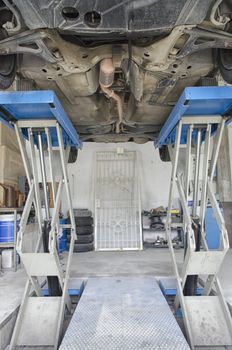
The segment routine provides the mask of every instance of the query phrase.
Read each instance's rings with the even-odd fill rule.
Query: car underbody
[[[16,76],[16,88],[22,90],[37,89],[54,90],[61,101],[64,108],[80,135],[83,141],[110,142],[132,141],[142,143],[156,138],[160,129],[183,90],[187,86],[217,85],[221,76],[228,83],[232,83],[232,0],[158,0],[138,1],[114,0],[84,1],[65,0],[61,1],[33,0],[1,0],[0,5],[0,23],[1,27],[0,54],[0,89],[9,88]]]

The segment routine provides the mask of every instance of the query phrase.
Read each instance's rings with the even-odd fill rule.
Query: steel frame
[[[208,276],[204,288],[204,295],[209,296],[214,285],[220,301],[221,308],[225,317],[230,334],[232,335],[232,325],[231,318],[228,307],[224,299],[217,275],[222,262],[229,247],[228,237],[224,219],[215,196],[212,185],[223,132],[225,124],[225,119],[217,115],[213,120],[207,116],[203,118],[196,116],[183,116],[178,122],[176,126],[176,136],[174,149],[169,145],[170,154],[172,163],[172,168],[167,215],[166,230],[168,242],[177,282],[177,293],[175,301],[175,307],[181,306],[188,340],[192,349],[195,349],[195,341],[190,322],[189,315],[186,308],[184,292],[185,283],[188,275],[200,274]],[[185,235],[187,242],[187,248],[183,264],[181,273],[179,272],[171,237],[171,211],[175,184],[177,188],[182,208],[183,208],[183,226]],[[211,203],[215,216],[221,231],[221,245],[219,251],[209,251],[205,237],[204,224],[206,208],[208,201]],[[196,252],[196,243],[192,226],[193,222],[195,218],[199,219],[201,226],[201,250]],[[192,208],[189,204],[188,201],[191,168],[194,170],[194,182],[193,186],[194,190]],[[180,148],[185,147],[185,168],[184,170],[179,167],[179,162]],[[181,144],[182,128],[187,125],[188,126],[187,141],[185,145]],[[214,137],[214,143],[211,151],[211,135],[212,123],[215,127],[215,122],[218,126],[216,134]],[[199,207],[199,183],[202,179],[201,198]],[[191,155],[194,149],[196,160],[194,166]],[[194,129],[197,134],[194,143],[193,136]],[[203,166],[200,172],[200,164],[203,160]],[[201,151],[203,147],[203,158],[201,158]],[[204,143],[202,136],[204,132]]]
[[[23,296],[9,348],[11,350],[15,349],[17,345],[17,340],[20,330],[28,298],[31,294],[31,287],[37,296],[42,296],[42,292],[38,278],[40,276],[47,276],[46,271],[54,271],[53,274],[58,276],[59,281],[62,292],[55,338],[54,349],[58,348],[60,341],[63,320],[66,307],[70,311],[70,299],[68,293],[68,283],[74,244],[76,237],[76,228],[72,205],[72,202],[67,171],[67,159],[69,152],[69,147],[64,148],[62,129],[59,123],[49,119],[42,122],[37,120],[17,121],[14,125],[29,186],[29,192],[22,215],[19,232],[17,238],[16,248],[25,267],[28,277]],[[71,238],[65,274],[62,270],[57,249],[57,239],[60,227],[63,227],[59,223],[59,211],[63,192],[66,191],[70,220]],[[33,204],[35,209],[36,216],[38,223],[38,238],[35,251],[31,253],[24,252],[24,235],[29,215]],[[53,167],[53,154],[50,129],[55,127],[58,142],[62,174],[57,191],[56,191]],[[46,138],[51,179],[54,208],[52,213],[49,207],[46,180],[46,171],[44,161],[43,141],[42,136]],[[49,253],[44,253],[42,247],[42,233],[44,220],[50,221],[49,243]],[[42,178],[43,190],[45,198],[45,216],[42,208],[38,175],[38,168],[36,160],[36,146],[39,150],[40,160],[40,169]],[[37,276],[29,269],[33,258],[39,266],[40,271]],[[26,147],[22,128],[28,128],[29,144],[28,150]],[[51,260],[52,265],[46,266]],[[35,142],[37,136],[39,143]]]

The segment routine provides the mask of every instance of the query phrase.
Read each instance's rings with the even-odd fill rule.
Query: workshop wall
[[[162,162],[159,157],[159,152],[154,147],[153,142],[149,142],[141,145],[133,143],[113,143],[109,144],[99,143],[84,143],[83,150],[79,151],[77,162],[73,164],[68,164],[68,170],[74,207],[79,208],[89,208],[93,210],[94,206],[94,170],[95,166],[94,159],[96,151],[110,151],[115,150],[119,147],[128,150],[138,151],[138,155],[141,191],[141,208],[148,210],[161,205],[166,206],[168,201],[169,184],[171,173],[171,163]]]

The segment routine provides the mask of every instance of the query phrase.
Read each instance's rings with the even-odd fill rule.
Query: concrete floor
[[[10,271],[2,273],[0,271],[0,348],[1,350],[5,349],[6,345],[9,344],[16,318],[18,309],[22,298],[23,292],[26,282],[26,276],[24,271],[21,267],[17,272]]]
[[[143,251],[107,252],[74,253],[70,277],[85,279],[89,277],[102,276],[142,276],[149,275],[157,277],[160,276],[172,276],[173,272],[169,250],[165,248],[149,248]],[[1,345],[1,327],[9,328],[8,323],[11,315],[16,313],[21,300],[26,280],[25,272],[21,266],[17,272],[8,272],[0,273],[0,349],[4,349]],[[227,254],[219,275],[224,294],[232,309],[232,281],[231,277],[232,255],[232,249]],[[183,250],[176,250],[176,255],[179,267],[181,266],[183,255]],[[64,266],[65,264],[67,253],[63,254],[62,262]]]
[[[224,295],[231,307],[231,311],[232,309],[232,273],[231,275],[232,269],[232,249],[230,249],[226,256],[219,274],[219,278],[221,283]]]
[[[102,276],[127,276],[132,275],[172,276],[173,272],[169,250],[165,248],[158,248],[152,249],[151,248],[141,251],[107,252],[98,252],[74,253],[71,270],[71,277],[77,277],[85,279],[89,277]],[[24,270],[21,266],[17,272],[6,271],[0,274],[0,321],[6,317],[5,311],[13,309],[20,302],[25,284],[26,278]],[[223,289],[225,295],[232,304],[232,280],[231,276],[232,256],[232,248],[227,254],[220,272],[219,276]],[[179,267],[181,267],[183,256],[183,249],[175,251]],[[66,252],[63,256],[63,264],[65,264]]]
[[[169,251],[165,249],[149,249],[142,251],[112,252],[98,252],[74,253],[70,277],[79,277],[85,279],[89,277],[102,276],[111,276],[144,275],[160,275],[165,276],[173,274],[172,269]],[[20,303],[26,281],[26,276],[23,268],[20,266],[17,272],[10,271],[0,272],[0,325],[5,320]],[[178,259],[181,263],[182,255],[182,250],[176,251]],[[67,254],[65,253],[62,260],[65,266],[65,263]]]
[[[161,276],[174,276],[169,250],[165,248],[160,248],[150,249],[152,248],[141,251],[107,252],[97,252],[79,253],[81,254],[74,253],[73,258],[73,262],[71,270],[71,277],[85,278],[99,276],[117,276],[146,275],[150,275],[158,277]],[[232,280],[231,276],[232,256],[232,249],[229,249],[219,273],[219,277],[225,297],[230,305],[232,311]],[[179,269],[181,269],[183,258],[183,249],[175,250],[175,252]]]
[[[162,249],[147,249],[143,251],[106,252],[98,252],[74,253],[70,277],[85,279],[89,277],[102,276],[143,276],[147,275],[156,276],[168,276],[173,274],[169,251],[170,250],[164,248]],[[2,349],[1,344],[1,329],[10,328],[8,323],[12,316],[15,315],[20,304],[26,280],[26,276],[24,270],[21,265],[17,272],[5,271],[7,272],[0,273],[0,349]],[[183,250],[176,250],[177,258],[181,265]],[[62,264],[65,265],[67,253],[63,253],[62,256]]]
[[[26,280],[26,276],[24,271],[21,267],[17,272],[9,271],[2,273],[0,273],[0,324],[7,319],[7,318],[15,309],[15,307],[19,305],[21,301],[23,291],[25,286]]]
[[[100,276],[115,276],[122,275],[120,276],[135,275],[151,275],[155,276],[159,275],[166,276],[173,274],[169,250],[166,248],[158,248],[150,249],[152,248],[141,251],[101,252],[74,253],[71,273],[71,277],[84,277],[82,278]],[[176,250],[176,254],[180,267],[183,256],[183,250]]]

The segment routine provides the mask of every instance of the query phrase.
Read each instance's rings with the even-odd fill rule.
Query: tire
[[[75,243],[83,244],[84,243],[93,243],[94,239],[94,238],[93,234],[89,234],[91,235],[83,235],[77,236],[77,241]]]
[[[9,55],[0,55],[0,89],[4,90],[10,87],[12,84],[15,78],[17,69],[17,55],[13,54]],[[7,37],[7,34],[5,30],[1,28],[0,31],[0,40],[1,40]]]
[[[88,243],[93,243],[94,239],[94,238],[93,234],[89,234],[91,235],[77,235],[77,240],[75,240],[75,243],[79,244]],[[67,242],[70,243],[70,235],[68,235],[67,238]]]
[[[216,55],[219,70],[223,78],[227,83],[232,84],[232,50],[228,49],[218,49]]]
[[[91,210],[87,209],[73,209],[74,217],[84,217],[88,216],[92,217],[92,213]]]
[[[196,275],[189,275],[187,277],[184,289],[184,295],[187,296],[192,296],[196,295],[197,288],[198,282],[198,276]]]
[[[94,249],[94,245],[93,243],[89,243],[79,244],[75,243],[74,245],[74,249],[73,252],[84,252],[93,251]],[[68,242],[67,247],[68,251],[70,246],[70,245]]]
[[[92,226],[93,224],[93,218],[90,216],[83,217],[79,216],[77,217],[75,217],[75,221],[78,229],[78,227],[87,226]]]
[[[159,147],[159,153],[161,161],[166,162],[170,162],[171,158],[170,160],[170,156],[168,148],[165,144],[164,147],[163,145],[160,149]]]
[[[88,235],[93,233],[93,226],[78,226],[76,227],[77,231],[77,235]]]
[[[56,276],[48,276],[47,279],[48,284],[49,296],[61,296],[62,294],[62,290],[60,286],[58,277]]]
[[[69,154],[68,163],[75,163],[77,159],[78,155],[78,149],[75,147],[71,147],[70,150]]]

